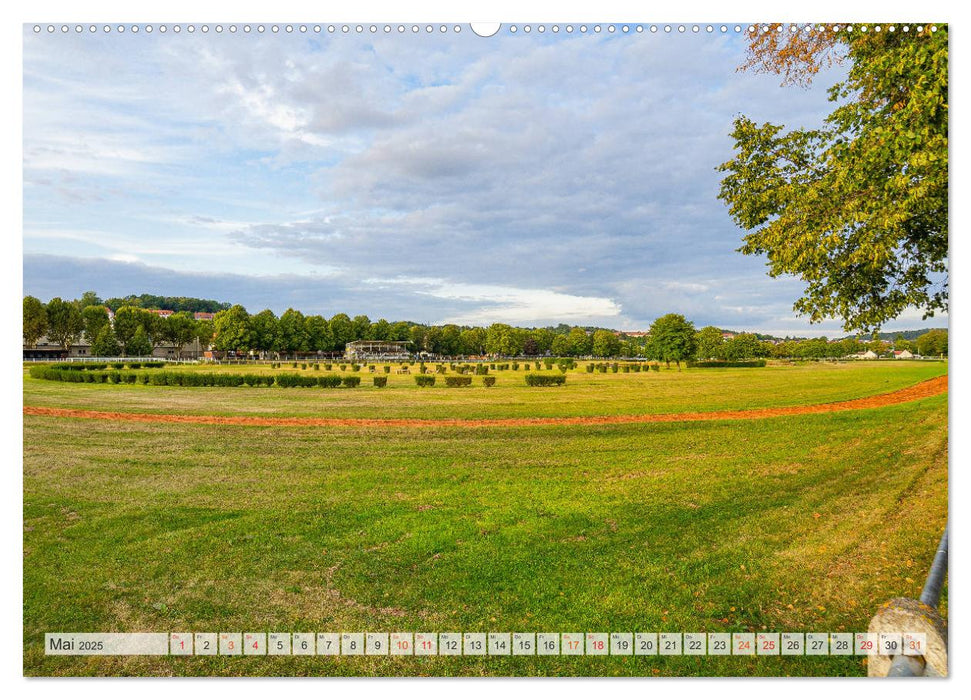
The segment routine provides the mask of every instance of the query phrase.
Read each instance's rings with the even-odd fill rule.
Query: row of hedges
[[[766,367],[766,359],[754,359],[756,360],[734,361],[723,361],[717,360],[690,362],[686,365],[691,368],[741,368]]]
[[[293,374],[270,375],[266,374],[244,374],[185,372],[166,372],[142,373],[111,371],[96,371],[80,372],[41,366],[30,367],[30,376],[39,379],[79,383],[114,383],[141,384],[157,386],[212,387],[260,386],[297,387],[316,387],[335,388],[341,386],[352,388],[360,385],[361,378],[356,376],[343,377],[336,375],[309,377]],[[374,385],[380,387],[386,386],[387,377],[374,377]]]

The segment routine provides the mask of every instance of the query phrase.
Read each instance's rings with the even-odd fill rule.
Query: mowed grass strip
[[[390,378],[386,388],[370,387],[366,372],[361,387],[355,389],[167,387],[131,385],[73,384],[24,377],[24,405],[127,412],[281,416],[294,417],[468,419],[614,415],[745,409],[814,404],[853,399],[903,388],[947,373],[947,363],[894,361],[890,362],[821,363],[771,366],[764,368],[665,370],[658,372],[588,374],[582,367],[568,372],[565,387],[526,387],[523,371],[489,371],[496,379],[496,386],[482,387],[482,376],[473,377],[473,386],[459,390],[440,387],[423,388],[415,386],[414,375],[376,374]],[[215,371],[240,371],[238,366],[217,366]],[[280,372],[264,365],[253,369],[263,372]],[[304,370],[308,376],[328,373]]]
[[[24,420],[24,652],[25,674],[326,675],[865,675],[861,658],[352,658],[47,658],[42,652],[45,631],[863,631],[876,606],[892,596],[917,595],[947,516],[947,401],[941,396],[883,409],[752,421],[572,428],[462,429],[352,431],[106,423],[27,416]]]

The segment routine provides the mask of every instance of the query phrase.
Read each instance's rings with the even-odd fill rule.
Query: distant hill
[[[190,297],[171,297],[146,294],[131,295],[121,298],[108,298],[103,303],[114,311],[123,306],[130,306],[148,309],[166,309],[178,312],[182,311],[189,312],[203,312],[214,313],[231,307],[230,303]]]
[[[940,330],[946,332],[949,330],[945,327],[941,328],[929,328],[914,330],[897,331],[887,332],[882,332],[878,334],[878,340],[892,341],[900,337],[906,340],[913,340],[931,330]],[[843,336],[846,338],[853,338],[858,337],[855,335]]]

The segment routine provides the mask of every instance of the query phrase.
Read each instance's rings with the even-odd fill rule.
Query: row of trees
[[[270,309],[251,315],[241,306],[237,305],[214,316],[214,347],[218,350],[264,353],[329,352],[342,352],[348,343],[358,340],[406,341],[411,351],[449,356],[468,355],[540,355],[577,356],[594,354],[604,356],[636,356],[642,347],[632,339],[620,338],[611,331],[599,330],[589,333],[582,328],[575,327],[565,331],[549,328],[527,329],[498,323],[485,327],[472,327],[447,324],[439,326],[382,320],[372,321],[365,314],[353,317],[340,313],[328,319],[318,315],[307,315],[290,308],[278,318]]]
[[[439,326],[369,319],[365,314],[352,317],[340,312],[329,319],[289,309],[278,317],[269,309],[251,315],[239,304],[217,312],[212,321],[196,321],[190,312],[177,312],[165,318],[137,306],[119,306],[112,322],[105,306],[92,291],[75,300],[51,299],[46,305],[34,297],[24,297],[24,342],[32,348],[43,335],[66,350],[83,338],[92,345],[92,356],[146,355],[161,344],[173,346],[179,351],[196,340],[204,347],[213,346],[216,350],[258,354],[341,353],[352,340],[407,341],[409,350],[447,356],[461,355],[643,357],[671,364],[696,359],[736,360],[765,357],[836,358],[869,349],[883,355],[891,346],[887,342],[846,339],[831,343],[825,338],[771,342],[745,332],[726,339],[722,330],[709,325],[696,331],[693,324],[680,314],[668,314],[654,321],[646,337],[629,337],[606,330],[563,326],[528,329],[497,323],[484,328],[447,324]],[[897,339],[891,347],[925,355],[947,354],[947,331],[933,330],[914,340]]]
[[[198,339],[205,346],[211,341],[213,323],[208,321],[196,321],[190,312],[180,312],[164,318],[148,310],[131,306],[122,306],[115,312],[113,322],[106,307],[92,291],[78,299],[66,301],[56,296],[45,304],[35,297],[27,296],[23,298],[23,337],[26,345],[33,348],[43,336],[65,350],[83,339],[90,343],[92,356],[141,356],[151,354],[154,348],[164,344],[174,346],[179,353],[187,345]]]

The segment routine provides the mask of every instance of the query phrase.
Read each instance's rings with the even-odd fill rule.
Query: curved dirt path
[[[463,428],[626,424],[637,423],[655,423],[724,420],[750,420],[795,415],[816,414],[874,408],[904,403],[945,393],[948,387],[947,374],[896,391],[845,401],[811,405],[755,409],[634,415],[556,417],[479,419],[402,419],[235,416],[162,414],[113,412],[30,406],[23,406],[24,415],[134,422],[256,426],[377,428],[397,427],[412,428],[459,427]]]

